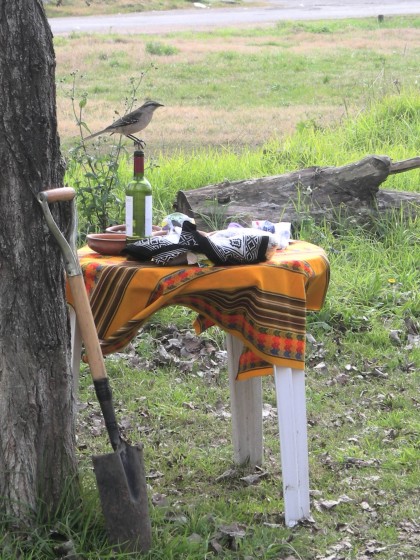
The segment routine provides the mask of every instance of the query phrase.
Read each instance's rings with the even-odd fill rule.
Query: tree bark
[[[195,190],[178,192],[175,206],[177,210],[194,218],[199,229],[215,225],[217,221],[226,223],[231,220],[250,226],[252,220],[268,220],[272,222],[286,221],[297,224],[309,216],[317,223],[325,219],[331,222],[349,218],[361,223],[388,210],[403,208],[407,213],[411,213],[414,207],[420,205],[420,197],[418,193],[383,190],[379,188],[389,175],[420,167],[420,157],[402,162],[392,163],[388,156],[369,156],[359,161],[342,167],[313,167],[285,174],[241,181],[229,182],[206,186]]]
[[[24,526],[30,524],[34,513],[39,514],[41,504],[45,515],[54,512],[63,496],[68,480],[73,478],[76,472],[75,443],[75,422],[68,322],[65,298],[65,277],[59,250],[47,228],[35,196],[39,191],[62,185],[64,172],[57,130],[55,98],[55,61],[51,32],[40,0],[0,0],[0,213],[0,494],[3,511]],[[62,228],[68,222],[68,210],[56,208],[53,213]]]

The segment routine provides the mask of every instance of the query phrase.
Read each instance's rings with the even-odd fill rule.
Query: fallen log
[[[231,220],[249,226],[252,220],[268,220],[272,222],[286,221],[296,225],[309,216],[318,223],[324,220],[335,221],[350,218],[361,224],[373,216],[378,216],[388,211],[402,209],[404,214],[411,215],[417,212],[420,205],[420,193],[385,190],[378,188],[390,175],[403,172],[420,167],[420,156],[411,159],[393,163],[388,156],[371,155],[357,162],[340,167],[312,167],[280,175],[246,180],[219,183],[188,191],[179,191],[174,206],[176,210],[194,218],[199,229],[219,229]]]

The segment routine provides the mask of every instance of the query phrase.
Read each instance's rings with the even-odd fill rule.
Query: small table
[[[329,265],[325,252],[319,247],[303,241],[292,241],[286,250],[277,251],[267,262],[252,265],[203,267],[186,265],[162,267],[119,257],[102,256],[85,247],[79,250],[79,258],[99,337],[104,355],[121,350],[135,337],[142,324],[157,310],[170,305],[184,305],[198,312],[194,325],[197,334],[213,325],[217,325],[227,333],[228,368],[231,400],[232,432],[235,462],[261,466],[263,457],[262,434],[262,391],[261,376],[274,374],[277,402],[286,526],[292,526],[310,515],[309,494],[309,478],[304,368],[306,333],[306,311],[322,309],[329,282]],[[79,372],[81,341],[75,314],[71,313],[73,364],[74,372]],[[71,293],[67,298],[71,306]]]

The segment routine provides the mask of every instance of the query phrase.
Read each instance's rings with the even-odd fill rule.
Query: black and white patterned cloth
[[[157,236],[143,239],[127,245],[122,253],[143,261],[152,261],[161,266],[187,263],[187,253],[191,252],[205,255],[214,265],[227,265],[252,264],[267,261],[268,252],[276,248],[272,236],[263,232],[245,228],[234,232],[231,236],[227,237],[222,235],[206,236],[197,232],[195,224],[184,221],[178,242],[174,243],[173,239],[168,239],[164,236]]]

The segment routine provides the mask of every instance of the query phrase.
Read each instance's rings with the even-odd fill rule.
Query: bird
[[[84,140],[88,140],[104,133],[118,133],[126,136],[139,144],[145,144],[143,140],[138,139],[134,134],[142,130],[147,127],[151,120],[154,112],[159,107],[163,107],[164,105],[155,101],[148,100],[141,107],[123,116],[107,127],[97,132],[86,137]]]

